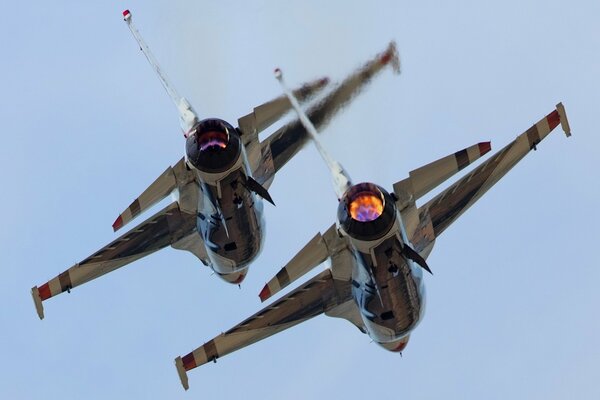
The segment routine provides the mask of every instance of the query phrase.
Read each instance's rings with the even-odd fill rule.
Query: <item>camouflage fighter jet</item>
[[[412,332],[423,317],[425,300],[423,270],[431,272],[425,260],[431,252],[435,242],[447,228],[554,129],[560,124],[566,135],[570,137],[570,128],[562,104],[474,170],[420,207],[415,202],[490,150],[490,142],[483,142],[459,151],[410,172],[408,178],[395,183],[391,192],[375,184],[366,182],[353,185],[341,165],[330,158],[318,142],[315,128],[282,82],[283,87],[330,169],[339,203],[336,223],[312,238],[302,250],[265,285],[259,296],[263,302],[329,258],[332,266],[247,319],[184,356],[174,359],[183,387],[188,390],[187,371],[235,351],[321,314],[346,319],[387,351],[403,352]]]
[[[127,9],[122,15],[133,35],[179,112],[181,125],[186,142],[186,155],[166,170],[113,222],[114,232],[175,191],[178,199],[109,244],[44,284],[32,288],[31,292],[40,320],[44,317],[42,302],[168,246],[193,253],[203,264],[210,267],[220,277],[231,284],[239,284],[246,276],[249,264],[256,258],[262,247],[264,232],[263,199],[273,203],[268,191],[275,175],[307,142],[308,136],[301,122],[295,121],[280,128],[261,142],[258,135],[278,120],[291,109],[288,98],[282,96],[257,107],[250,113],[238,119],[238,128],[225,121],[214,118],[200,120],[197,114],[187,100],[179,95],[170,82],[132,22],[132,15]],[[324,127],[334,115],[366,86],[372,78],[389,65],[399,74],[399,61],[394,42],[387,49],[363,65],[307,111],[317,126]],[[329,82],[325,78],[306,84],[294,92],[303,101],[308,100]]]

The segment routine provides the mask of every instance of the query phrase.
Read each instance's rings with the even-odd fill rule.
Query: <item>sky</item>
[[[434,2],[380,1],[376,5],[338,0],[283,2],[274,0],[202,2],[133,0],[94,2],[6,2],[0,14],[0,62],[2,139],[0,160],[5,190],[0,205],[4,211],[0,240],[2,267],[0,322],[0,399],[219,398],[301,399],[387,397],[414,399],[600,399],[600,318],[600,273],[597,256],[600,194],[598,115],[600,100],[600,3],[596,1],[474,1]],[[323,142],[357,182],[369,180],[389,189],[414,168],[478,142],[490,140],[496,151],[563,102],[574,134],[567,140],[559,128],[441,236],[427,262],[436,275],[427,277],[427,311],[401,358],[380,348],[348,322],[321,316],[189,373],[190,390],[184,393],[172,362],[262,308],[257,295],[264,284],[318,231],[323,232],[334,220],[337,205],[326,170],[313,147],[305,149],[278,174],[270,191],[277,207],[265,204],[267,227],[265,246],[240,289],[222,282],[190,254],[169,248],[44,303],[46,319],[37,319],[29,288],[43,283],[116,238],[110,227],[116,216],[158,176],[182,156],[184,146],[175,109],[135,43],[120,14],[130,7],[137,26],[177,88],[202,116],[223,118],[233,123],[256,106],[282,93],[271,71],[281,66],[290,85],[326,75],[336,82],[395,39],[402,62],[401,76],[386,71],[323,131]]]

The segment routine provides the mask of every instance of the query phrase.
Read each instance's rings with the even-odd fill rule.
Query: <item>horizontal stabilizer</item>
[[[174,167],[168,167],[141,195],[132,202],[128,208],[119,215],[113,224],[113,229],[115,232],[142,213],[166,197],[178,187],[178,180],[184,180],[187,171],[183,157]]]
[[[238,125],[243,134],[258,134],[282,118],[285,114],[291,110],[291,105],[288,99],[284,96],[280,96],[275,99],[254,108],[252,112],[238,119]],[[329,82],[329,78],[325,77],[306,83],[294,91],[294,94],[301,103],[309,100],[323,89]]]
[[[400,198],[401,186],[412,193],[414,202],[464,168],[491,150],[491,142],[482,142],[461,150],[409,172],[409,177],[403,181],[394,184],[394,190]],[[404,185],[408,184],[408,190]]]
[[[175,360],[175,363],[180,380],[185,390],[189,390],[189,386],[187,372],[184,367],[182,359],[179,355]]]
[[[311,270],[325,261],[330,255],[325,239],[321,233],[317,233],[306,246],[295,255],[293,259],[289,262],[264,286],[259,295],[262,302],[263,302]],[[329,229],[325,235],[327,235],[332,228],[335,229],[335,225]]]

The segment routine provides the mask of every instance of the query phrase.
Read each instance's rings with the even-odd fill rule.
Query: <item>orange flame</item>
[[[382,214],[384,206],[380,197],[370,192],[361,192],[356,195],[349,204],[350,214],[353,219],[358,221],[365,222],[372,221],[379,217]]]
[[[202,134],[199,139],[199,146],[201,151],[212,148],[226,148],[228,140],[228,136],[225,132],[215,131],[210,131]]]

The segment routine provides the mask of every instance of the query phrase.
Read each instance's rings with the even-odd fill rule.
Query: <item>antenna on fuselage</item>
[[[122,12],[124,19],[141,50],[156,73],[167,93],[175,104],[180,114],[180,123],[185,135],[190,131],[198,120],[197,114],[187,100],[179,94],[175,88],[170,82],[166,74],[162,69],[132,21],[132,14],[128,9]]]
[[[284,92],[298,116],[300,121],[306,130],[329,169],[331,174],[331,175],[335,192],[339,201],[346,191],[352,186],[351,179],[340,163],[330,157],[330,156],[320,142],[318,136],[318,132],[306,114],[299,105],[300,104],[284,82],[282,70],[277,67],[274,72],[275,77],[279,82]]]

